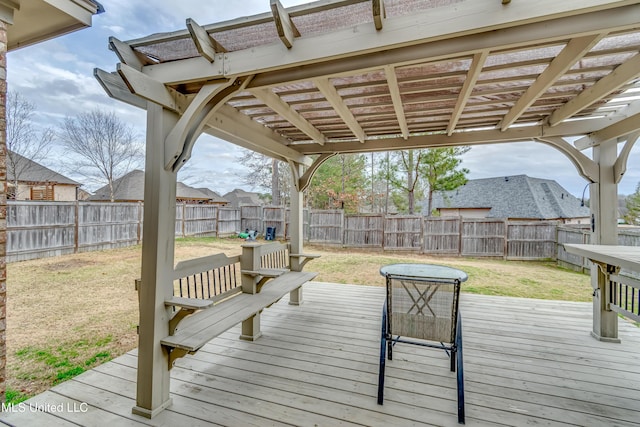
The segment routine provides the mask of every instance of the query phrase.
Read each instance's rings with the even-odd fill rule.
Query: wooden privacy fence
[[[7,212],[7,262],[11,262],[73,253],[115,248],[139,244],[142,239],[143,203],[63,202],[8,201]],[[196,204],[177,204],[176,211],[175,236],[179,237],[196,236],[206,236],[223,237],[234,235],[248,228],[259,231],[263,235],[267,227],[276,227],[277,237],[283,238],[287,232],[289,212],[283,207],[244,206],[240,209]]]
[[[549,221],[528,222],[489,218],[471,219],[456,217],[430,217],[399,215],[343,215],[342,211],[310,211],[309,241],[313,243],[328,244],[340,244],[345,247],[362,248],[377,248],[393,251],[413,251],[435,255],[467,256],[480,257],[498,257],[517,260],[553,259],[556,255],[556,234],[557,222]]]
[[[564,250],[563,243],[569,243],[588,244],[591,242],[590,235],[590,229],[588,225],[583,226],[559,226],[557,233],[557,258],[558,264],[564,267],[583,272],[588,272],[590,269],[590,261],[583,257],[569,253]],[[618,227],[618,244],[626,246],[640,246],[640,229],[632,227]]]
[[[589,269],[589,263],[580,257],[565,253],[562,243],[589,243],[589,226],[570,226],[548,221],[528,222],[489,218],[473,219],[454,217],[424,217],[412,215],[345,215],[343,210],[304,210],[304,240],[316,244],[339,245],[351,248],[371,248],[393,251],[411,251],[434,255],[486,257],[497,257],[513,260],[557,259],[561,265],[578,270]],[[7,209],[7,261],[10,262],[80,252],[121,247],[138,244],[142,239],[143,203],[63,202],[23,202],[9,201]],[[290,210],[280,207],[244,206],[240,208],[224,208],[210,205],[179,204],[176,208],[175,236],[179,237],[194,236],[228,237],[246,229],[257,230],[263,237],[267,227],[275,227],[277,238],[289,237]],[[625,245],[640,246],[640,231],[621,228],[619,232],[619,243]]]

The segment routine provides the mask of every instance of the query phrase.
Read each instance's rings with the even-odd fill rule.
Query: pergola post
[[[291,190],[291,202],[290,225],[289,233],[290,237],[290,249],[291,253],[299,254],[303,254],[304,226],[303,212],[304,200],[304,193],[300,186],[300,178],[303,173],[303,167],[300,163],[294,162],[290,162],[293,184]],[[303,302],[302,295],[302,287],[290,292],[290,305],[299,305]],[[297,257],[291,257],[291,271],[301,271],[302,267],[300,264],[301,259]]]
[[[177,172],[164,169],[165,152],[164,147],[165,139],[178,120],[176,115],[149,101],[147,108],[147,132],[144,198],[145,202],[143,230],[141,281],[139,292],[139,304],[140,314],[136,404],[132,413],[150,418],[171,404],[169,393],[169,359],[167,351],[160,345],[160,340],[169,335],[169,321],[172,311],[163,303],[172,295],[176,208],[176,192]]]
[[[614,172],[614,168],[617,158],[617,145],[613,140],[608,143],[600,144],[593,148],[594,161],[599,165],[598,181],[590,185],[590,208],[592,216],[592,223],[591,244],[618,245],[617,218],[617,185]],[[593,329],[591,333],[593,337],[601,341],[614,342],[620,342],[618,335],[618,321],[617,314],[610,309],[606,296],[608,291],[608,274],[601,267],[594,265],[591,270],[591,280],[594,291],[593,296]]]

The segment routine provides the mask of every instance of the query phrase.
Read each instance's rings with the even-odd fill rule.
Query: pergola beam
[[[479,77],[485,62],[489,54],[488,49],[474,55],[472,62],[454,108],[451,119],[447,128],[447,134],[450,136],[454,131],[474,88]]]
[[[592,35],[571,39],[558,55],[553,59],[549,65],[529,87],[512,108],[504,117],[499,126],[503,132],[517,121],[520,116],[538,99],[579,60],[593,48],[607,33]]]
[[[608,122],[606,126],[593,132],[588,133],[587,135],[575,141],[574,144],[577,149],[582,150],[625,136],[640,129],[640,101],[635,101],[623,109],[608,117]]]
[[[314,79],[313,82],[330,104],[361,143],[365,143],[366,136],[364,131],[353,114],[344,102],[342,98],[334,86],[330,82],[328,79]]]
[[[299,129],[314,141],[321,145],[325,143],[326,137],[302,116],[270,89],[251,89],[250,92],[274,111]]]
[[[608,127],[592,133],[587,137],[589,146],[593,146],[625,136],[633,132],[640,130],[640,113],[626,118]],[[582,149],[583,147],[582,143],[583,139],[576,141],[577,148]]]
[[[331,142],[321,146],[314,144],[301,144],[292,146],[298,151],[304,154],[311,155],[331,152],[342,153],[359,153],[427,148],[448,147],[466,145],[477,145],[523,141],[529,141],[549,137],[561,137],[569,135],[580,135],[585,133],[594,132],[610,121],[605,118],[588,120],[579,120],[567,122],[553,128],[546,126],[536,126],[512,127],[503,132],[498,129],[484,130],[479,130],[471,132],[454,132],[450,137],[445,133],[438,133],[419,135],[413,135],[406,140],[400,137],[368,139],[366,145],[358,142]]]
[[[226,52],[226,49],[221,45],[212,37],[208,33],[203,27],[199,25],[192,19],[188,18],[186,21],[186,25],[189,32],[200,55],[211,63],[215,62],[216,54],[222,52]]]
[[[129,88],[117,72],[109,72],[96,68],[94,71],[94,76],[98,81],[108,95],[112,98],[142,109],[146,109],[147,105],[147,101],[144,99],[131,93]]]
[[[240,146],[280,160],[287,161],[291,160],[306,166],[311,166],[312,158],[286,146],[290,142],[277,133],[255,122],[245,115],[239,112],[232,107],[225,105],[220,107],[207,123],[204,132],[213,136],[223,139]],[[94,75],[109,96],[113,98],[138,108],[147,109],[147,101],[131,92],[118,73],[111,73],[95,68]]]
[[[309,157],[287,146],[288,141],[277,133],[268,128],[257,123],[245,115],[239,112],[232,107],[225,105],[220,107],[207,123],[208,128],[207,133],[221,138],[268,156],[295,162],[306,166],[310,166],[313,160]]]
[[[117,71],[120,76],[131,92],[149,101],[157,103],[174,112],[182,112],[187,101],[185,96],[177,91],[167,87],[163,84],[150,78],[141,72],[125,64],[121,63],[117,65]]]
[[[409,137],[409,130],[404,112],[404,108],[399,88],[397,77],[393,66],[385,66],[384,70],[393,104],[394,109],[402,135],[405,140]]]
[[[640,76],[640,53],[636,55],[617,67],[609,74],[601,79],[591,87],[587,89],[561,107],[554,111],[549,118],[548,123],[551,126],[555,126],[564,120],[570,117],[604,97],[626,85],[631,80]]]

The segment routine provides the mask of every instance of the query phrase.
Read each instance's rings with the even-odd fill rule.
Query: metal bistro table
[[[386,300],[383,308],[378,396],[378,403],[383,404],[385,367],[386,359],[392,360],[393,346],[398,343],[413,344],[445,350],[451,361],[451,372],[456,371],[457,363],[458,410],[458,423],[464,423],[464,392],[462,342],[462,325],[459,307],[460,284],[469,278],[463,271],[444,266],[428,264],[394,264],[382,267],[379,272],[386,278]]]

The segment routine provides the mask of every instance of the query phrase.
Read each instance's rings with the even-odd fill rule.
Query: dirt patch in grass
[[[123,249],[86,253],[8,264],[7,295],[7,384],[10,395],[20,399],[43,391],[55,384],[107,360],[118,356],[137,346],[138,303],[133,281],[140,275],[140,246]],[[311,261],[305,269],[319,272],[318,281],[383,286],[385,282],[378,272],[382,265],[403,262],[437,263],[461,269],[469,274],[469,279],[463,286],[463,292],[563,300],[590,301],[591,291],[589,276],[560,269],[550,262],[510,262],[499,260],[431,257],[414,253],[390,253],[329,247],[307,246],[304,252],[321,254],[321,258]],[[195,239],[178,239],[176,243],[176,261],[194,258],[223,252],[229,255],[239,254],[244,240],[199,238]]]

